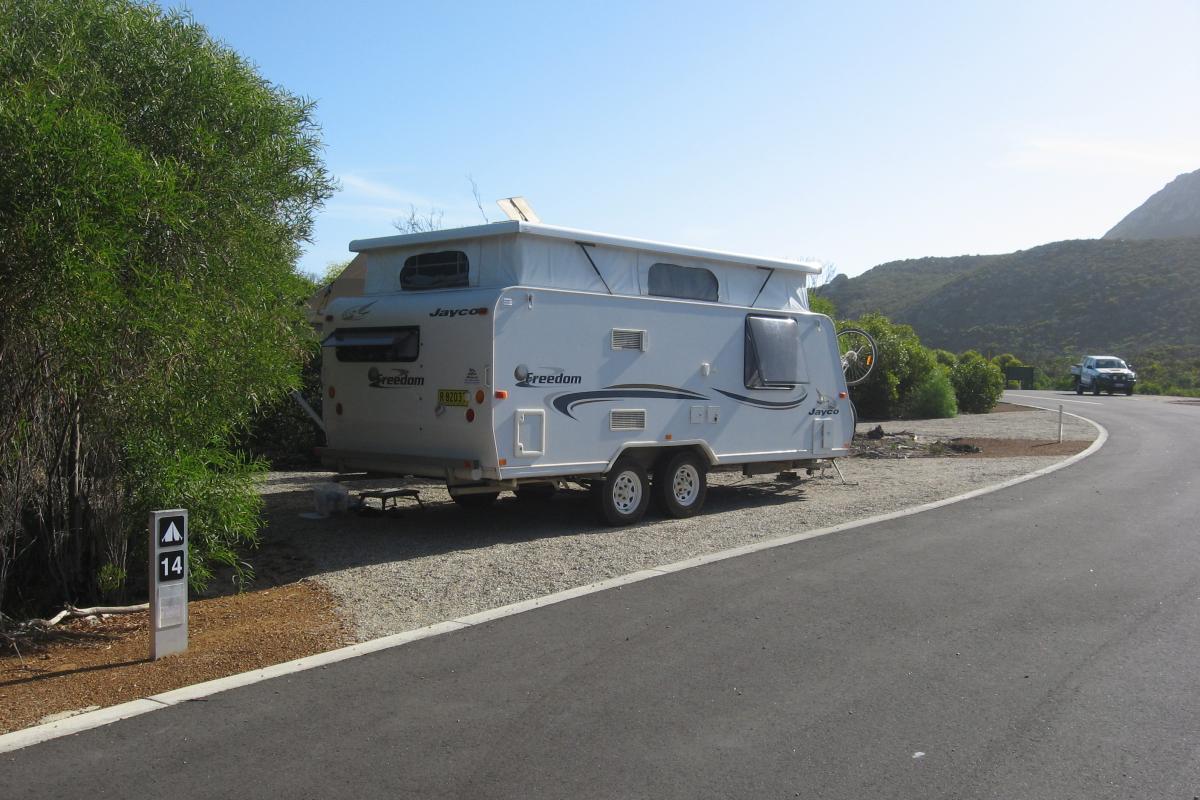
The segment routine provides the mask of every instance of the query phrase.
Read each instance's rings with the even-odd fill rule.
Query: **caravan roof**
[[[822,271],[821,265],[811,262],[761,257],[692,247],[520,221],[504,221],[484,225],[351,241],[349,249],[355,253],[466,239],[478,239],[487,237],[522,234],[579,242],[686,256],[733,264],[787,270],[816,275]]]

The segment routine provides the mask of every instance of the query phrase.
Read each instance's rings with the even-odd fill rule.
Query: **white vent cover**
[[[628,350],[645,351],[647,343],[646,330],[612,329],[612,350]]]
[[[644,430],[646,426],[646,410],[610,410],[610,429],[614,431],[627,430]]]

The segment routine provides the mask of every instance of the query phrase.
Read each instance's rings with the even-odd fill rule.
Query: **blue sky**
[[[1200,166],[1200,2],[776,2],[419,3],[193,0],[183,6],[215,36],[256,64],[266,78],[317,102],[329,166],[344,187],[318,216],[315,241],[300,263],[310,273],[346,257],[350,239],[393,234],[392,219],[437,208],[448,226],[482,222],[467,176],[476,179],[488,218],[503,219],[494,199],[523,194],[547,223],[768,256],[821,259],[849,276],[898,258],[1011,251],[1061,239],[1097,237],[1174,176]]]

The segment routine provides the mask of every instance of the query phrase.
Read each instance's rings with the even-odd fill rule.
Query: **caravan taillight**
[[[466,422],[473,422],[475,418],[475,413],[474,409],[467,409],[466,414]]]
[[[505,390],[496,390],[495,393],[495,399],[506,399],[508,396],[508,392]]]
[[[336,393],[335,391],[335,387],[331,386],[328,389],[328,395],[330,399],[334,398]]]
[[[485,394],[481,388],[475,393],[475,399],[477,404],[482,404],[485,399]]]

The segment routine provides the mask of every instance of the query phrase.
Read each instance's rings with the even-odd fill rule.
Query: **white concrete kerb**
[[[913,515],[991,493],[1060,470],[1089,456],[1101,448],[1108,438],[1108,432],[1101,424],[1071,412],[1063,412],[1092,425],[1098,432],[1097,438],[1087,449],[1058,463],[1003,482],[952,497],[901,510],[828,527],[754,543],[635,572],[424,627],[367,641],[264,668],[209,681],[13,732],[0,736],[0,753],[9,752],[63,736],[74,734],[152,711],[199,699],[232,689],[373,653],[618,587],[712,563],[864,526]],[[1056,413],[1055,409],[1024,403],[1013,403]]]

